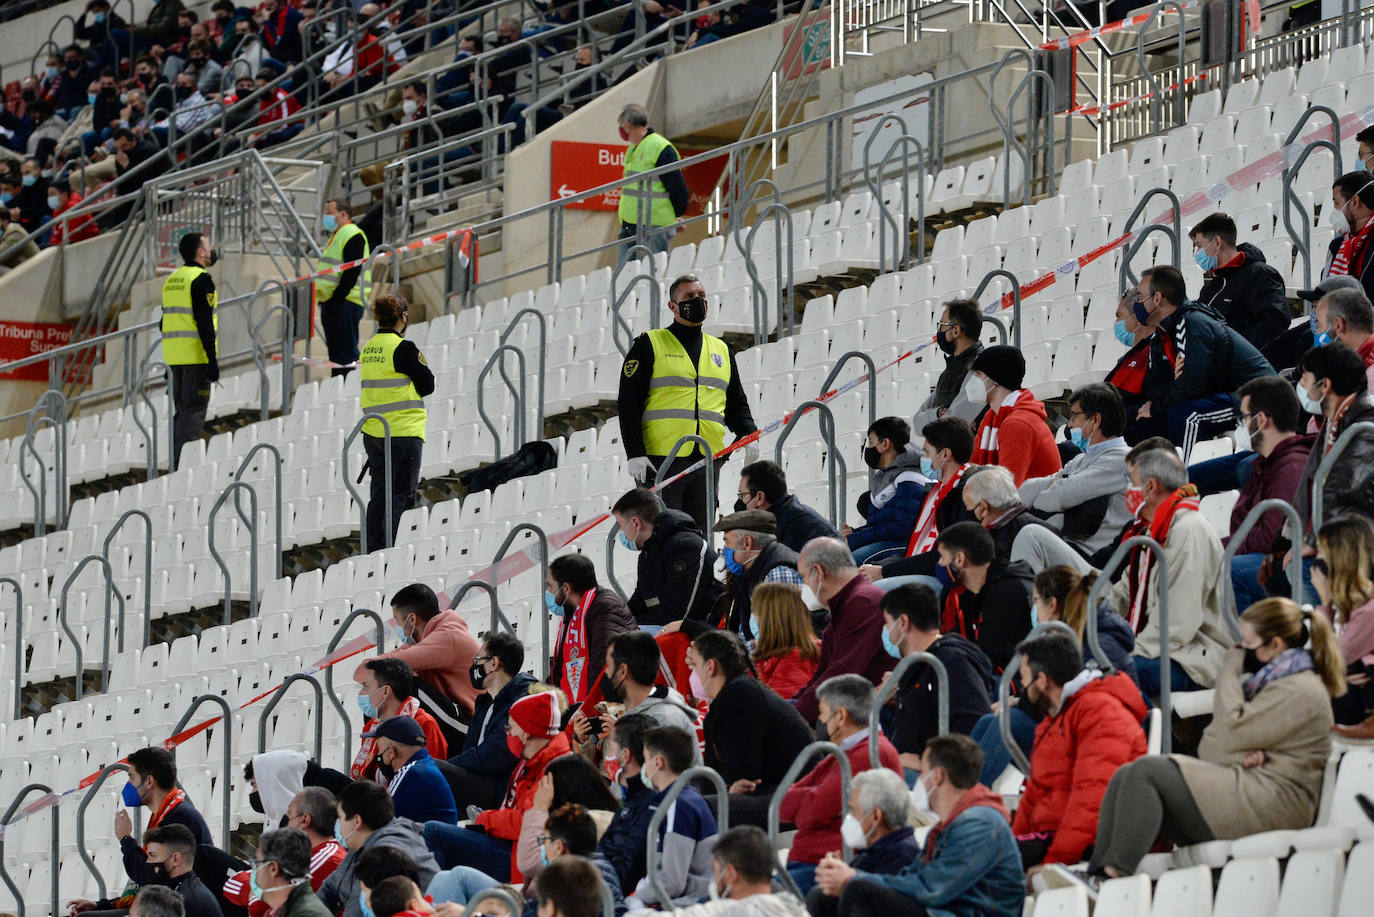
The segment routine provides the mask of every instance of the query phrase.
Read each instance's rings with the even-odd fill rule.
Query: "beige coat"
[[[1171,658],[1179,663],[1191,679],[1204,687],[1212,687],[1226,647],[1233,642],[1223,621],[1221,585],[1223,549],[1214,531],[1200,512],[1180,509],[1176,514],[1163,547],[1168,571],[1168,594]],[[1144,609],[1146,625],[1136,639],[1135,654],[1151,658],[1160,656],[1160,638],[1158,616],[1158,565],[1152,563]],[[1124,572],[1111,591],[1111,602],[1119,615],[1130,617],[1130,578]]]
[[[1204,819],[1218,839],[1230,839],[1262,831],[1306,828],[1314,822],[1320,797],[1324,766],[1331,749],[1330,729],[1333,723],[1329,694],[1316,671],[1301,672],[1270,682],[1248,703],[1242,691],[1244,652],[1237,648],[1227,652],[1216,685],[1213,720],[1202,737],[1198,758],[1173,755]],[[1267,760],[1257,767],[1245,768],[1240,763],[1248,752],[1263,750]]]

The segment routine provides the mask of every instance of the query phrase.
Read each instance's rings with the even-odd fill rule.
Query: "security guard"
[[[667,252],[677,218],[685,214],[690,202],[690,193],[680,170],[622,186],[618,210],[621,227],[618,238],[622,240],[618,258],[618,266],[628,260],[632,247],[636,244],[640,221],[647,215],[650,225],[645,230],[645,243],[652,252]],[[628,178],[637,173],[669,165],[680,158],[672,143],[648,126],[647,112],[642,105],[630,104],[622,109],[618,121],[620,136],[631,144],[624,154],[624,177]]]
[[[675,321],[668,327],[637,336],[624,361],[620,380],[618,410],[630,474],[640,484],[652,486],[659,467],[680,437],[699,433],[710,445],[713,453],[723,449],[727,429],[738,438],[754,432],[756,428],[732,352],[721,339],[703,333],[701,327],[708,314],[703,284],[694,275],[681,275],[669,287],[669,307]],[[703,532],[716,507],[706,507],[705,476],[698,470],[658,493],[666,506],[689,513]],[[669,477],[701,459],[700,444],[691,444],[669,465]],[[757,445],[745,446],[746,464],[758,459]],[[718,481],[720,461],[713,463],[713,473]]]
[[[218,380],[217,343],[218,322],[215,285],[206,268],[214,263],[215,258],[205,237],[195,232],[183,236],[177,245],[184,264],[167,277],[162,289],[162,311],[161,326],[163,359],[171,369],[174,402],[173,437],[173,461],[178,464],[182,445],[201,437],[208,406],[211,384]]]
[[[335,376],[347,374],[349,366],[358,360],[359,324],[364,313],[364,287],[371,288],[371,273],[360,264],[347,270],[322,276],[315,281],[315,295],[330,361],[339,365],[331,371]],[[322,270],[346,263],[363,261],[368,258],[370,251],[366,235],[360,227],[352,222],[350,205],[343,199],[326,202],[322,219],[324,227],[331,235],[316,270]]]
[[[434,377],[418,347],[403,337],[408,321],[408,305],[399,295],[385,294],[378,296],[372,308],[379,330],[363,347],[359,361],[361,376],[360,404],[362,411],[380,413],[389,424],[392,479],[392,512],[389,531],[393,540],[402,513],[415,503],[426,430],[426,411],[421,398],[434,392]],[[370,552],[385,547],[385,428],[379,420],[369,419],[363,425],[363,440],[371,476],[364,549]]]

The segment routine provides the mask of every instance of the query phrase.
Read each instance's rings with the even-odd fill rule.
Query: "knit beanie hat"
[[[971,367],[973,371],[981,372],[994,382],[1008,389],[1015,390],[1021,388],[1026,370],[1025,358],[1016,347],[1008,345],[996,345],[984,348],[975,359]]]
[[[522,697],[510,707],[509,718],[531,738],[551,738],[560,732],[561,716],[556,696],[553,692],[546,691]]]

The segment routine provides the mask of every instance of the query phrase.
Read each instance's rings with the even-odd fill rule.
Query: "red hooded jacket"
[[[810,772],[793,784],[782,800],[780,815],[783,821],[794,823],[798,829],[788,856],[788,863],[819,863],[826,853],[841,848],[841,823],[848,809],[848,800],[842,797],[839,764],[833,756],[825,755]],[[868,770],[870,761],[869,739],[865,738],[846,752],[852,775]],[[879,761],[882,766],[901,775],[902,768],[897,750],[886,737],[879,735]]]
[[[809,660],[804,658],[800,649],[792,649],[787,654],[754,661],[760,681],[785,700],[791,700],[810,681],[818,665],[818,660]]]
[[[1011,472],[1018,488],[1026,479],[1048,476],[1062,470],[1062,461],[1048,422],[1044,405],[1027,390],[1016,391],[1014,402],[986,411],[975,435],[975,447],[970,463],[976,465],[1001,465]]]
[[[557,735],[542,749],[531,758],[520,762],[511,776],[503,806],[482,812],[474,820],[493,837],[513,842],[518,839],[524,812],[533,806],[533,799],[539,783],[551,761],[572,753],[569,736],[564,732]],[[516,864],[515,846],[512,842],[511,865],[511,882],[516,883],[523,881],[523,876]]]
[[[1031,773],[1013,823],[1013,834],[1050,833],[1054,837],[1043,861],[1047,863],[1079,863],[1086,848],[1095,841],[1099,810],[1108,782],[1119,767],[1147,753],[1147,742],[1141,723],[1147,712],[1140,690],[1129,676],[1121,672],[1092,680],[1065,699],[1057,715],[1043,719],[1037,728],[1031,758]]]

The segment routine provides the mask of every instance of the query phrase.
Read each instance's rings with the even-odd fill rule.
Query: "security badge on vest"
[[[655,456],[666,456],[681,437],[692,434],[700,434],[716,453],[724,447],[727,392],[730,381],[730,365],[727,345],[718,338],[703,333],[700,357],[695,368],[680,341],[667,329],[656,329],[647,333],[654,351],[654,363],[643,418],[645,453]],[[699,445],[686,454],[699,452]]]
[[[207,271],[198,265],[183,265],[167,277],[162,289],[162,310],[161,327],[163,359],[169,365],[207,364],[208,359],[193,315],[191,289],[196,280]],[[213,292],[208,296],[216,338],[218,329],[217,295]]]

